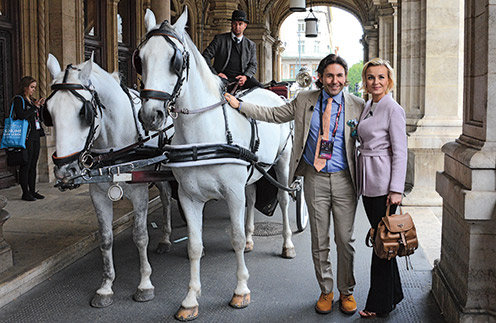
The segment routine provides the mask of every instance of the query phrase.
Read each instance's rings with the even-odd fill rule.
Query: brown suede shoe
[[[322,314],[327,314],[331,312],[332,310],[332,305],[334,297],[333,292],[329,293],[330,294],[321,293],[320,297],[315,306],[315,309],[317,313]]]
[[[350,315],[355,313],[357,309],[357,305],[353,295],[342,295],[341,293],[340,298],[340,310],[344,313]]]

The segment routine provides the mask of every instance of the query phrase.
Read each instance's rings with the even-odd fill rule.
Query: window
[[[320,41],[315,41],[314,44],[314,51],[315,53],[319,53],[320,51]]]
[[[305,51],[305,41],[303,40],[299,40],[298,43],[298,52],[300,53],[304,53]]]
[[[3,16],[7,15],[7,11],[8,7],[7,4],[7,0],[0,0],[0,17]]]
[[[94,61],[102,67],[105,68],[105,38],[105,24],[101,22],[105,21],[105,7],[101,1],[93,0],[84,0],[84,38],[85,58],[86,60],[90,58],[92,53],[94,53]]]
[[[303,19],[299,19],[298,22],[298,32],[304,33],[305,31],[305,23]]]
[[[291,79],[295,79],[296,75],[296,65],[294,64],[290,64],[290,73],[289,78]]]
[[[119,71],[121,75],[122,83],[130,87],[132,87],[136,82],[136,74],[133,69],[132,64],[132,55],[135,48],[135,39],[133,26],[135,26],[133,5],[134,1],[126,0],[120,0],[118,6],[117,23],[118,21],[118,49]]]

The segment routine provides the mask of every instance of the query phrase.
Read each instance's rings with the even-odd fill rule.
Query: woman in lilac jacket
[[[359,194],[361,194],[365,210],[371,226],[376,230],[381,218],[385,215],[387,206],[391,205],[390,210],[392,215],[396,211],[396,207],[401,203],[406,174],[407,162],[407,146],[405,113],[402,107],[394,100],[389,92],[394,87],[393,70],[389,63],[383,59],[375,58],[366,63],[362,72],[362,84],[366,91],[371,95],[372,99],[368,101],[360,117],[357,128],[358,139],[360,143],[357,167],[357,179]],[[387,316],[403,298],[401,283],[396,259],[380,259],[372,252],[370,288],[365,309],[359,312],[362,318],[371,318],[377,316]]]

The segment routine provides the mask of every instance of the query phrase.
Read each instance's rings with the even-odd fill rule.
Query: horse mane
[[[219,93],[223,86],[223,83],[220,78],[213,74],[208,65],[205,59],[200,52],[189,35],[185,32],[183,32],[184,39],[186,44],[190,51],[190,58],[193,57],[197,68],[194,73],[199,73],[204,80],[204,82],[211,92]]]

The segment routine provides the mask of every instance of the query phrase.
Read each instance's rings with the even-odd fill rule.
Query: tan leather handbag
[[[418,243],[415,225],[414,226],[413,220],[409,213],[403,213],[400,206],[400,214],[394,214],[390,215],[390,208],[388,205],[386,212],[386,216],[383,217],[378,225],[377,234],[376,235],[373,228],[371,228],[368,233],[366,239],[366,245],[373,248],[377,256],[381,259],[387,259],[389,260],[397,256],[410,256],[418,247]]]

